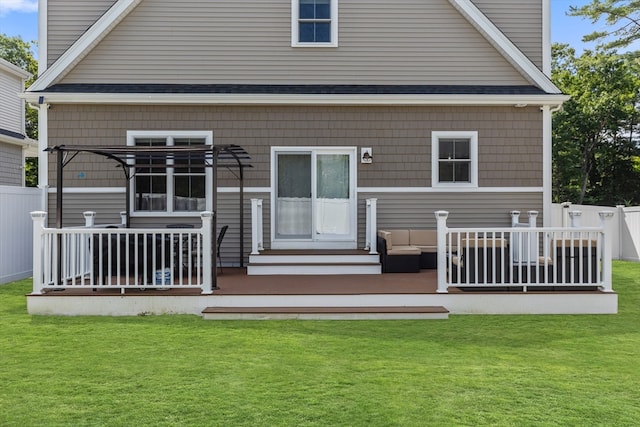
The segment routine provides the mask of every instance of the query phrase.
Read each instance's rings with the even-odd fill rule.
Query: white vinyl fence
[[[593,227],[601,225],[598,212],[605,210],[614,212],[614,218],[606,223],[607,231],[612,237],[612,258],[621,260],[634,261],[640,261],[640,207],[625,207],[621,206],[611,207],[580,205],[574,205],[570,203],[553,204],[551,222],[553,227],[565,227],[573,225],[579,227]]]
[[[41,199],[41,192],[36,188],[28,188],[8,186],[0,186],[0,285],[32,276],[32,262],[33,258],[32,243],[32,231],[33,227],[29,212],[40,209]]]

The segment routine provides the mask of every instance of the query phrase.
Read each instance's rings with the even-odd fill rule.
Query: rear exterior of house
[[[377,198],[377,228],[436,228],[434,211],[447,210],[451,227],[509,227],[511,210],[539,211],[543,223],[547,223],[551,204],[551,113],[566,99],[547,77],[550,71],[549,0],[400,0],[396,1],[328,0],[229,1],[109,0],[75,1],[41,0],[41,76],[24,97],[40,105],[41,149],[57,145],[138,146],[215,144],[241,146],[250,154],[252,168],[245,170],[243,216],[250,223],[250,199],[264,200],[264,247],[278,249],[353,249],[365,246],[365,199]],[[114,162],[82,153],[65,167],[64,226],[83,224],[82,211],[96,211],[99,223],[119,222],[126,205],[126,186],[131,185],[131,226],[138,227],[200,222],[199,212],[213,209],[213,171],[196,163],[160,170],[151,166],[138,168],[129,183]],[[220,168],[216,176],[218,191],[216,211],[218,227],[229,225],[222,262],[236,264],[239,243],[238,178],[231,172]],[[55,191],[57,176],[55,159],[44,154],[40,165],[41,187],[48,192],[48,223],[56,224]],[[251,235],[245,234],[245,248],[250,247]]]

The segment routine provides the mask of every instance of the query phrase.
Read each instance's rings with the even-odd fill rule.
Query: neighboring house
[[[378,228],[435,228],[434,210],[448,210],[450,226],[510,226],[509,210],[539,210],[541,223],[549,225],[551,204],[551,115],[567,98],[550,80],[550,0],[398,0],[390,1],[324,0],[178,1],[170,0],[42,0],[41,7],[40,76],[24,97],[40,106],[42,145],[147,146],[151,145],[236,144],[248,151],[253,168],[245,171],[245,217],[250,218],[249,198],[264,199],[265,248],[363,248],[365,199],[378,198]],[[211,172],[196,168],[157,170],[140,168],[129,183],[110,160],[83,154],[65,168],[65,226],[83,223],[82,210],[96,211],[100,222],[118,222],[125,207],[125,187],[131,185],[132,227],[199,221],[198,212],[212,208]],[[236,177],[220,170],[217,223],[231,225],[225,241],[230,253],[239,248]],[[56,187],[55,157],[41,154],[41,186]],[[49,224],[55,223],[55,193],[50,188]]]
[[[24,101],[17,96],[24,91],[25,80],[31,77],[29,73],[1,58],[0,59],[0,185],[15,186],[25,186],[25,171],[24,166],[26,157],[37,157],[37,142],[27,137],[25,131],[25,108]]]
[[[25,80],[31,77],[29,73],[0,58],[0,284],[31,276],[32,267],[32,227],[29,212],[40,209],[41,197],[37,189],[25,188],[25,157],[37,157],[38,143],[25,135],[25,103],[18,95],[24,91]]]

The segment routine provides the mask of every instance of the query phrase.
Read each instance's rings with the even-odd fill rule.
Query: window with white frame
[[[440,186],[459,187],[477,187],[477,173],[478,169],[477,160],[477,156],[478,136],[477,132],[432,132],[432,186],[436,187]]]
[[[211,168],[205,166],[205,161],[200,155],[166,159],[164,155],[157,156],[140,154],[136,156],[131,183],[132,189],[132,205],[134,214],[153,214],[162,213],[182,215],[210,210],[211,202],[207,188],[211,188],[212,174]],[[149,147],[160,146],[178,146],[211,145],[213,140],[212,132],[187,132],[129,131],[127,135],[127,144],[131,146]]]
[[[292,0],[292,46],[305,47],[337,47],[338,29],[338,0]]]

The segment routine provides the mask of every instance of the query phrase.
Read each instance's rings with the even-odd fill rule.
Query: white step
[[[208,307],[202,311],[202,315],[205,320],[285,320],[289,319],[308,320],[384,320],[407,319],[448,319],[449,311],[443,306],[409,306],[397,307],[393,306],[343,307],[336,307]]]
[[[379,255],[373,255],[363,252],[363,254],[300,254],[284,254],[274,253],[255,255],[249,255],[249,263],[260,264],[342,264],[365,263],[379,263]]]
[[[305,264],[298,262],[290,263],[249,263],[247,270],[247,275],[363,275],[376,275],[381,274],[381,267],[380,263],[353,263],[349,264],[343,263],[329,264],[313,263]]]

